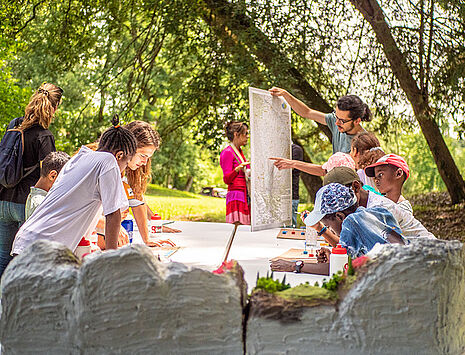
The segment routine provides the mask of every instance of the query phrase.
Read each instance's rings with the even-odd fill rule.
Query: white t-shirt
[[[383,207],[390,211],[393,215],[397,221],[402,231],[403,236],[408,239],[412,239],[421,237],[428,238],[435,238],[435,236],[431,233],[410,213],[400,207],[395,203],[391,200],[383,196],[368,191],[368,195],[367,208],[376,207]]]
[[[398,201],[397,204],[398,206],[408,212],[413,215],[413,210],[412,206],[409,201],[404,198],[403,199]],[[402,199],[402,196],[401,197]]]
[[[357,173],[363,185],[368,185],[372,187],[378,191],[378,190],[376,187],[374,180],[374,178],[368,177],[363,169],[359,169],[358,168]]]
[[[42,203],[38,206],[34,213],[22,226],[16,235],[11,254],[19,254],[28,246],[38,239],[46,239],[63,243],[71,250],[75,249],[82,237],[86,237],[92,233],[102,212],[105,216],[118,210],[126,210],[128,206],[128,201],[123,188],[120,171],[115,158],[112,153],[95,151],[83,146],[77,154],[65,164],[55,182]]]

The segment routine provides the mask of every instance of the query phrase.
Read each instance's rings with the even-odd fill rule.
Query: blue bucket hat
[[[315,202],[315,208],[305,219],[305,224],[311,226],[315,225],[317,223],[326,215],[342,211],[354,205],[358,201],[352,189],[341,184],[337,183],[331,183],[324,186],[317,191]]]

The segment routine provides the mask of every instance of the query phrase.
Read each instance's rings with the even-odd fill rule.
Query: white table
[[[170,260],[212,271],[221,264],[226,245],[234,225],[223,223],[191,222],[177,221],[169,226],[183,231],[179,233],[163,233],[158,236],[164,239],[170,239],[182,248],[171,256]],[[304,241],[281,239],[277,239],[278,228],[255,232],[250,232],[250,226],[239,226],[229,254],[228,259],[234,259],[242,266],[248,286],[248,293],[252,290],[256,283],[257,272],[262,276],[271,271],[269,267],[269,260],[283,253],[291,248],[304,248]],[[328,276],[309,274],[299,274],[288,272],[274,272],[274,278],[282,279],[286,274],[286,280],[292,287],[308,281],[312,285],[317,281],[321,284],[322,280]],[[137,232],[134,238],[134,243],[143,243]]]

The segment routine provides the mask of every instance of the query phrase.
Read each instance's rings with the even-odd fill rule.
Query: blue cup
[[[127,231],[129,238],[129,243],[132,244],[133,238],[133,231],[134,225],[132,220],[123,220],[121,223],[122,227]]]

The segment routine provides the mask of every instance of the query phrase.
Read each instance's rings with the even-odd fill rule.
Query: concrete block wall
[[[459,354],[465,352],[465,275],[463,246],[460,242],[428,241],[414,242],[406,247],[395,245],[387,246],[341,300],[334,305],[305,306],[292,311],[292,305],[257,304],[252,302],[245,313],[245,289],[241,270],[220,275],[176,263],[160,264],[146,246],[134,246],[88,256],[82,266],[69,250],[57,243],[38,241],[9,265],[2,280],[2,312],[0,322],[0,340],[5,354],[126,354],[130,353],[177,354],[195,353],[210,354],[242,354],[245,349],[248,354],[304,353],[325,354],[388,353]],[[276,307],[287,307],[292,317],[276,319]]]

